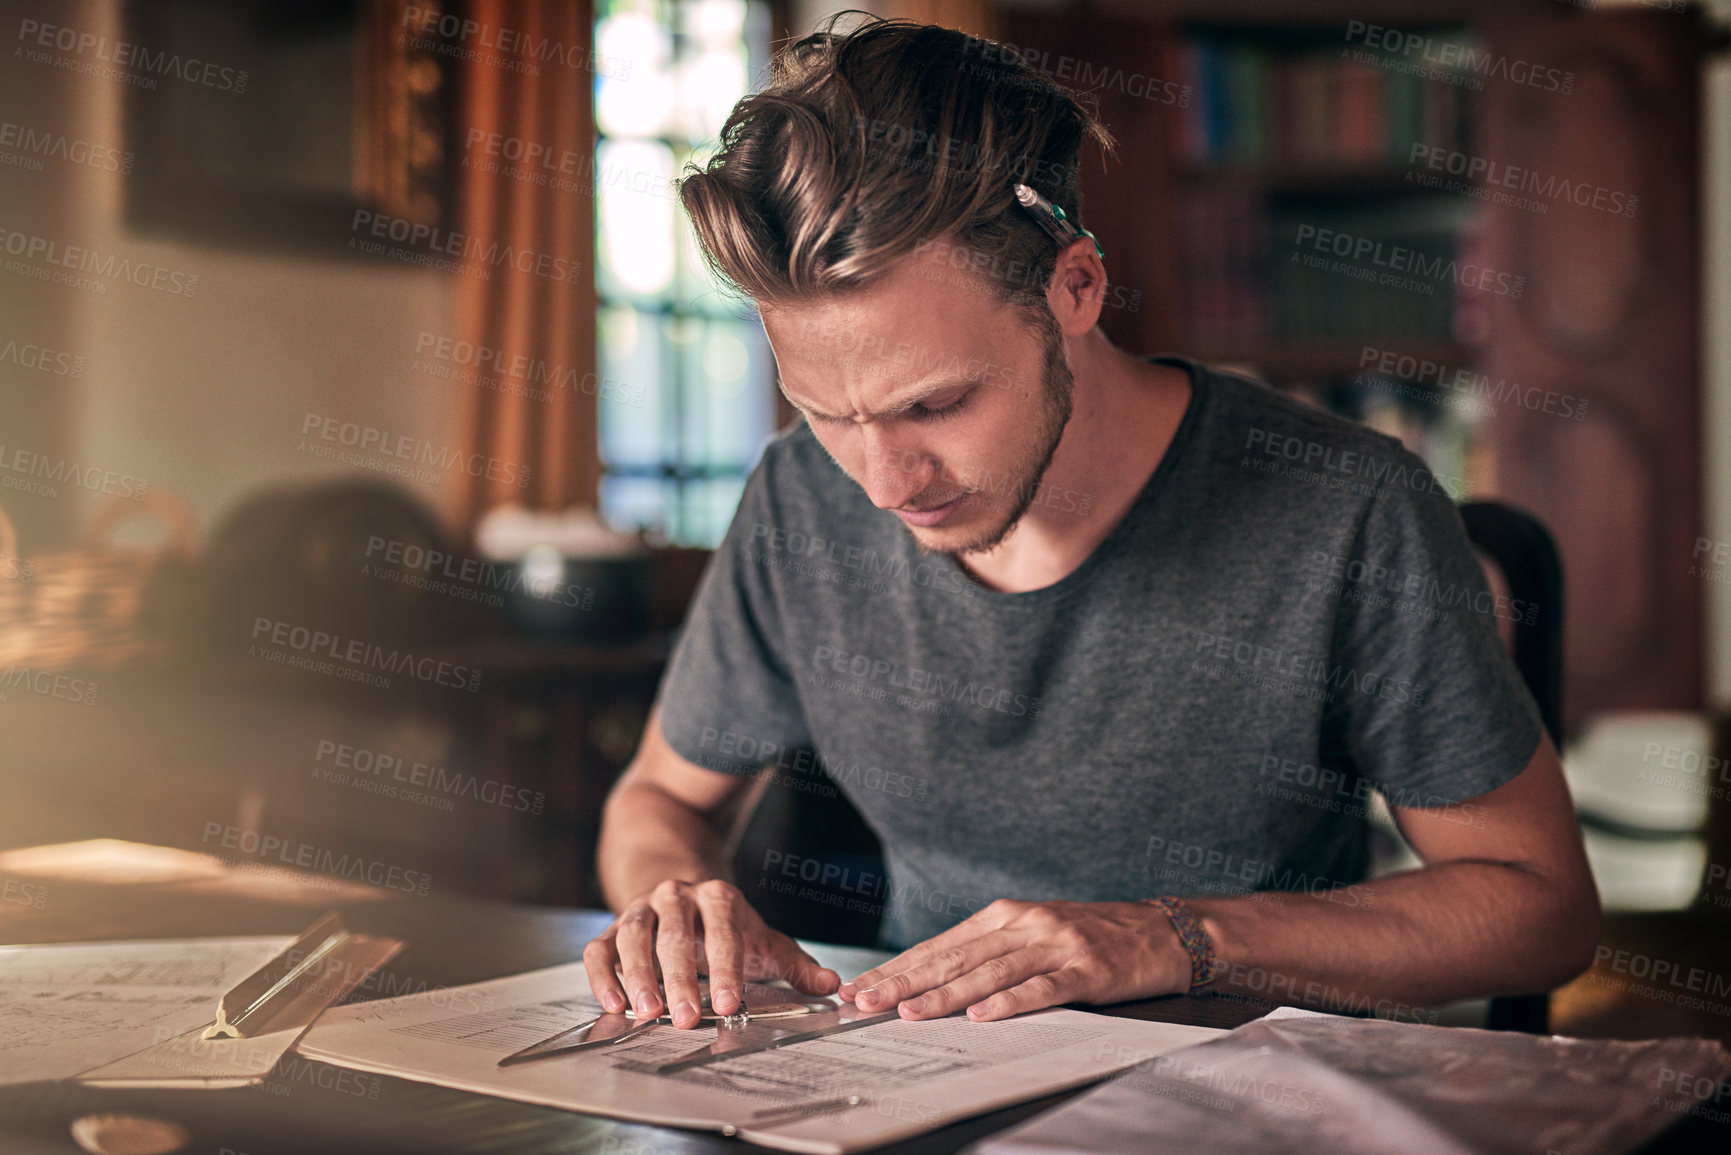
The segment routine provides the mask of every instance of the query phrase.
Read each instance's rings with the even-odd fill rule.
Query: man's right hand
[[[708,974],[712,1007],[721,1014],[737,1013],[745,980],[783,979],[802,993],[827,996],[839,988],[839,975],[818,963],[789,937],[768,927],[736,887],[717,878],[695,883],[667,879],[626,905],[613,924],[584,948],[583,958],[592,990],[608,1012],[624,1012],[628,999],[637,1017],[644,1020],[671,1008],[673,1026],[688,1029],[700,1024],[699,974]],[[664,1001],[657,971],[666,988]]]

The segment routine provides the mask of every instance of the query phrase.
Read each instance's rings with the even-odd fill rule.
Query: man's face
[[[785,394],[804,412],[819,442],[878,507],[897,511],[922,552],[963,554],[987,551],[1004,539],[1028,507],[1070,416],[1071,376],[1059,335],[1046,336],[1019,311],[996,300],[977,279],[964,281],[943,259],[944,243],[910,256],[870,288],[823,300],[761,310]]]

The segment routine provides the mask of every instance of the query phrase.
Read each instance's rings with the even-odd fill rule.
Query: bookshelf
[[[1458,68],[1409,69],[1401,59],[1344,45],[1339,25],[1230,25],[1184,22],[1167,33],[1165,69],[1180,80],[1185,98],[1172,112],[1168,136],[1179,278],[1184,286],[1176,327],[1182,345],[1206,359],[1250,371],[1304,398],[1396,434],[1450,476],[1465,477],[1472,448],[1472,414],[1364,370],[1368,352],[1394,350],[1423,364],[1473,365],[1471,307],[1450,269],[1470,250],[1475,202],[1434,177],[1425,162],[1471,153],[1475,105],[1472,75]],[[1437,58],[1459,60],[1483,48],[1468,26],[1444,23],[1402,30],[1425,39]]]
[[[1141,353],[1178,351],[1258,375],[1286,391],[1399,436],[1442,474],[1465,479],[1471,498],[1494,497],[1535,512],[1558,540],[1569,585],[1565,629],[1568,730],[1602,709],[1694,709],[1701,703],[1701,581],[1688,576],[1690,551],[1700,530],[1699,72],[1712,40],[1694,14],[1649,7],[1609,13],[1552,3],[1417,0],[1366,5],[1313,0],[1276,7],[1239,0],[1105,0],[1067,13],[1001,6],[996,36],[1081,73],[1139,78],[1136,84],[1103,83],[1089,98],[1120,144],[1114,158],[1083,157],[1083,217],[1105,244],[1112,281],[1137,293],[1140,309],[1108,309],[1100,324],[1119,346]],[[1486,179],[1449,171],[1477,159],[1618,193],[1638,214],[1551,197],[1512,203]],[[1487,380],[1500,400],[1481,408],[1419,380],[1363,371],[1367,348]],[[1348,43],[1356,20],[1429,38],[1434,68],[1421,79]],[[1523,83],[1506,71],[1510,62],[1569,75],[1569,90]],[[1468,48],[1500,70],[1449,77]],[[1580,419],[1509,398],[1567,397]],[[1430,284],[1369,287],[1381,272]],[[1458,274],[1465,268],[1495,274],[1489,285]],[[1330,247],[1343,234],[1352,246],[1343,257]]]

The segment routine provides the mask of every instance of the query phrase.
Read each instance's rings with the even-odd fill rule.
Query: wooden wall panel
[[[1668,11],[1486,29],[1492,54],[1573,74],[1567,92],[1488,78],[1476,155],[1494,164],[1524,167],[1540,182],[1554,178],[1637,199],[1632,212],[1615,213],[1609,195],[1596,207],[1551,194],[1546,211],[1504,203],[1485,206],[1482,239],[1485,264],[1526,278],[1522,297],[1486,295],[1489,332],[1480,369],[1532,396],[1548,390],[1586,400],[1588,414],[1580,421],[1505,401],[1489,423],[1499,496],[1536,512],[1558,537],[1568,585],[1565,658],[1569,729],[1602,709],[1696,708],[1702,703],[1702,588],[1686,571],[1701,515],[1698,211],[1698,39],[1692,19]]]

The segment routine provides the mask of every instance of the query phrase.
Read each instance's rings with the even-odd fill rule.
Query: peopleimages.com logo
[[[422,259],[421,264],[448,257],[434,266],[445,270],[471,266],[484,274],[491,271],[478,266],[505,267],[554,281],[577,283],[583,278],[583,264],[560,255],[531,250],[475,235],[451,231],[405,218],[358,208],[353,214],[348,247],[371,253],[386,253],[381,242],[388,241],[409,246],[404,252],[390,251],[387,255]]]
[[[459,771],[417,759],[412,761],[402,755],[320,739],[316,745],[313,777],[329,783],[446,812],[454,811],[454,800],[466,797],[484,804],[539,815],[543,811],[545,793]]]
[[[597,75],[622,80],[629,79],[632,61],[616,55],[610,58],[579,42],[568,43],[532,32],[460,17],[438,5],[407,5],[403,7],[397,43],[532,76],[540,76],[539,63],[554,63],[576,70],[589,71]]]
[[[247,71],[192,57],[70,27],[25,18],[20,21],[15,54],[34,63],[48,63],[77,72],[95,74],[153,89],[157,78],[166,77],[239,95],[245,92],[249,76]],[[55,50],[74,58],[90,56],[95,63],[48,55]],[[114,68],[101,68],[105,64],[118,66]]]
[[[1482,90],[1486,78],[1563,94],[1572,93],[1575,73],[1495,53],[1459,40],[1373,24],[1355,18],[1347,22],[1345,42],[1362,42],[1369,51],[1354,49],[1343,50],[1354,61],[1390,66],[1434,80]]]
[[[1406,460],[1392,455],[1379,456],[1362,450],[1345,449],[1335,445],[1253,426],[1248,430],[1244,456],[1239,464],[1267,473],[1276,473],[1276,466],[1286,465],[1284,476],[1323,481],[1331,487],[1369,495],[1385,487],[1393,489],[1409,488],[1417,492],[1436,494],[1452,500],[1465,500],[1468,488],[1462,479],[1453,479],[1454,491],[1444,484],[1448,479],[1422,466],[1409,468]],[[1265,461],[1250,455],[1251,450],[1273,461]]]
[[[1308,247],[1325,259],[1329,254],[1353,262],[1369,262],[1370,266],[1337,262],[1334,270],[1406,289],[1423,289],[1428,296],[1436,284],[1445,282],[1514,299],[1523,297],[1525,277],[1395,243],[1374,236],[1354,234],[1309,223],[1299,223],[1293,241],[1293,262],[1315,264],[1316,257],[1303,262],[1299,249]]]
[[[260,616],[256,618],[250,635],[255,644],[249,647],[249,655],[323,673],[332,673],[388,688],[389,680],[369,672],[374,670],[405,675],[427,683],[474,692],[479,688],[481,670],[357,639],[345,639],[337,634]]]
[[[81,705],[90,706],[95,704],[98,688],[97,683],[53,670],[21,666],[14,663],[0,670],[0,704],[8,700],[8,691],[16,689]]]
[[[586,611],[592,609],[597,589],[534,574],[526,564],[501,565],[375,535],[369,537],[362,571],[409,586],[495,606],[503,605],[503,597],[493,591],[527,595],[553,604]]]
[[[0,361],[14,364],[21,368],[51,375],[78,378],[82,376],[86,364],[83,357],[29,342],[21,343],[13,338],[6,338],[0,346]]]
[[[237,850],[242,854],[262,860],[270,858],[287,866],[418,895],[427,895],[432,877],[430,873],[406,869],[401,866],[346,853],[338,854],[334,850],[303,842],[293,842],[276,835],[262,835],[256,831],[208,820],[204,825],[202,843],[209,845],[214,839],[224,850]]]
[[[108,282],[123,282],[187,299],[196,297],[199,280],[197,275],[106,251],[0,225],[0,252],[19,259],[7,262],[4,268],[7,272],[105,295]]]
[[[44,171],[44,159],[58,160],[73,165],[126,175],[132,172],[134,153],[52,131],[10,121],[0,121],[0,163],[33,171]]]
[[[439,474],[455,470],[474,478],[500,482],[526,489],[530,476],[529,466],[501,460],[479,452],[470,452],[407,435],[399,434],[325,415],[305,413],[301,427],[302,451],[366,467],[382,464],[359,456],[362,452],[389,459],[387,472],[424,473],[435,481]],[[337,447],[357,452],[340,453]]]

